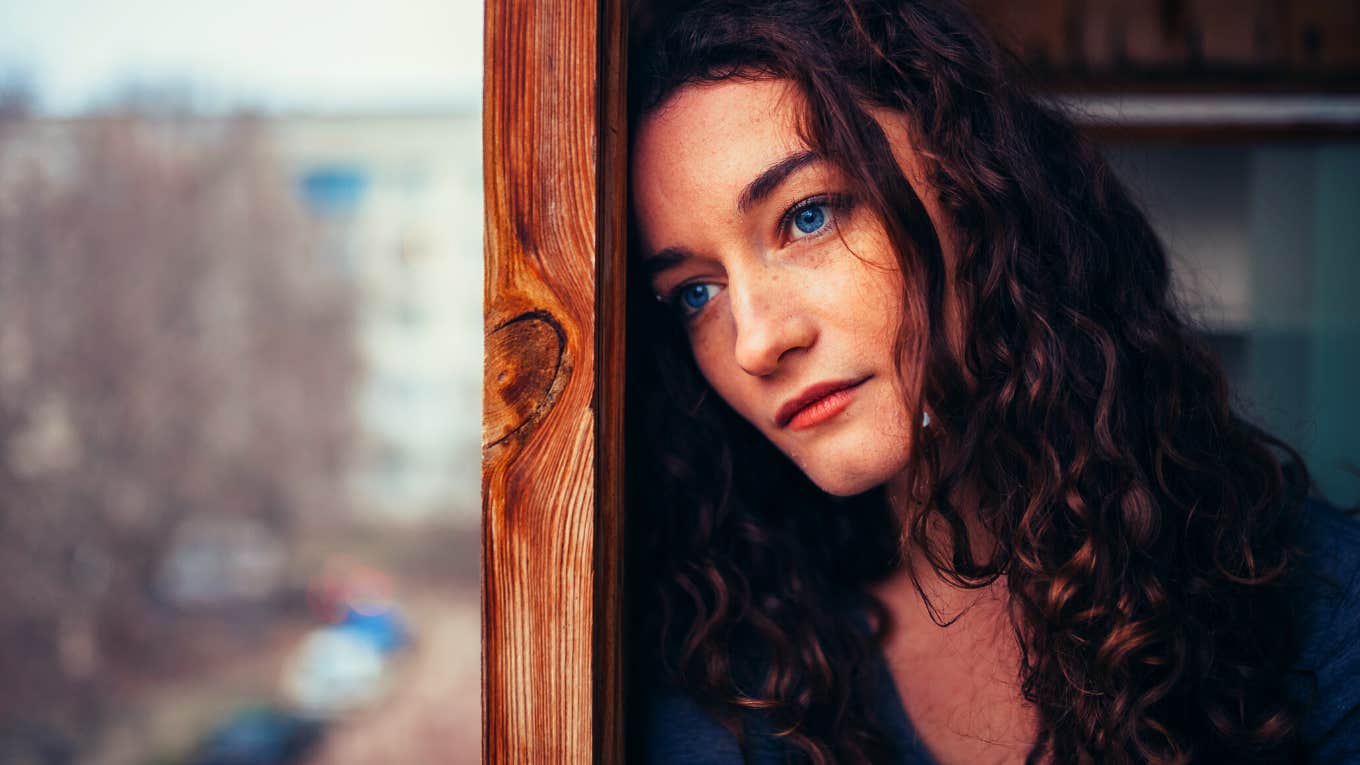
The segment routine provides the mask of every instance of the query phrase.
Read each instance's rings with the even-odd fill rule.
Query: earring
[[[922,415],[922,427],[928,427],[931,422],[931,418],[929,414],[923,408]]]

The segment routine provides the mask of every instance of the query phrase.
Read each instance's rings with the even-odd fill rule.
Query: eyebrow
[[[739,211],[746,212],[755,204],[765,199],[783,183],[789,175],[802,167],[818,160],[820,156],[811,150],[787,156],[769,167],[747,185],[740,194],[738,204]]]
[[[692,253],[688,250],[678,247],[667,247],[648,257],[643,262],[645,277],[649,282],[661,273],[677,266],[684,261],[692,257]]]
[[[744,212],[773,193],[793,172],[820,159],[819,155],[812,151],[805,151],[788,156],[765,169],[743,189],[738,199],[738,210]],[[654,279],[657,275],[678,265],[693,256],[690,251],[679,247],[667,247],[646,258],[644,264],[647,280]]]

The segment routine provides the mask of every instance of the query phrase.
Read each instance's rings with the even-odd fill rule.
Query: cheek
[[[703,316],[689,331],[690,348],[698,368],[711,387],[739,413],[748,414],[738,394],[743,373],[735,363],[729,318],[715,311],[711,315]]]
[[[772,413],[768,390],[763,389],[761,380],[750,375],[738,365],[734,354],[735,328],[729,314],[714,311],[714,315],[705,317],[690,331],[691,348],[697,367],[713,391],[734,411],[773,441],[776,437],[772,425],[768,420]]]
[[[900,282],[890,283],[879,282],[871,299],[874,303],[875,315],[876,320],[872,330],[876,335],[878,344],[887,353],[892,353],[905,319],[905,305]]]
[[[853,317],[856,332],[862,339],[878,348],[890,348],[895,340],[905,313],[904,284],[899,264],[884,236],[869,235],[859,243],[851,243],[852,254],[847,253],[846,267],[848,271],[844,278],[841,297],[847,316]]]

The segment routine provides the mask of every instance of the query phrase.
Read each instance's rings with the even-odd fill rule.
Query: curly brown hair
[[[893,747],[862,698],[887,614],[865,589],[916,555],[958,586],[983,587],[1003,577],[1021,657],[1021,692],[1038,712],[1039,730],[1028,760],[1082,763],[1278,762],[1297,757],[1297,712],[1286,699],[1285,678],[1294,644],[1282,580],[1296,554],[1287,542],[1308,478],[1295,451],[1233,413],[1224,373],[1171,295],[1166,254],[1146,219],[1096,150],[1055,107],[1031,95],[1013,62],[961,6],[947,0],[715,0],[659,13],[640,35],[631,63],[633,124],[687,84],[738,78],[778,78],[794,82],[806,99],[802,130],[808,145],[843,171],[889,232],[905,278],[907,315],[898,346],[916,401],[930,401],[931,428],[915,426],[909,474],[916,477],[915,511],[899,526],[881,489],[848,499],[828,497],[705,386],[678,322],[635,284],[630,327],[632,404],[639,453],[630,458],[632,611],[645,615],[637,644],[660,645],[665,675],[709,707],[740,738],[746,710],[760,710],[812,763],[883,761]],[[903,117],[953,231],[957,262],[949,276],[937,234],[870,110],[890,109]],[[961,349],[946,341],[942,311],[950,285],[965,326]],[[853,611],[864,606],[877,613],[878,636],[858,627]],[[980,558],[970,534],[985,533],[991,553]],[[1276,449],[1299,467],[1289,482]]]

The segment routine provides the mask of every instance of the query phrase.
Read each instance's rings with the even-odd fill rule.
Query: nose
[[[736,330],[734,353],[739,366],[750,375],[761,377],[769,376],[778,370],[785,357],[796,351],[811,347],[817,338],[817,324],[814,316],[800,298],[800,290],[765,277],[755,277],[742,284],[728,283],[729,299]]]

